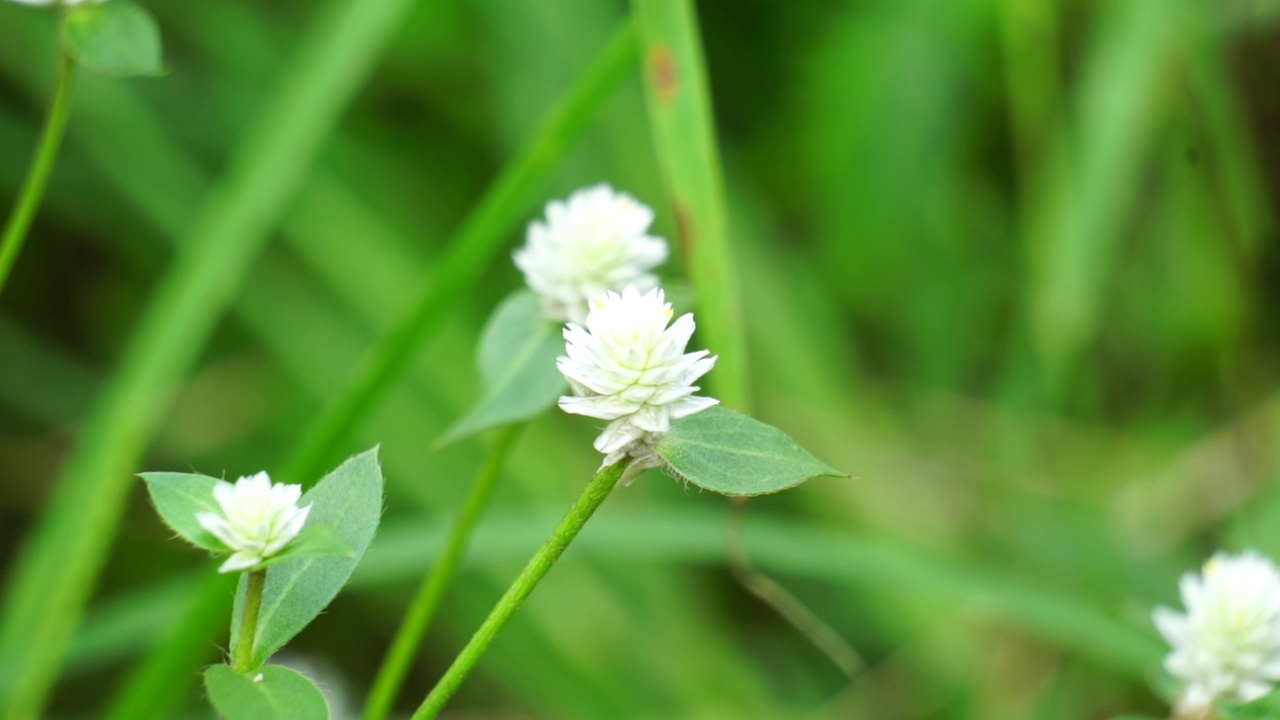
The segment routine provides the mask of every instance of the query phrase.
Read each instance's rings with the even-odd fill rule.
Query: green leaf
[[[677,477],[705,489],[728,495],[756,495],[777,492],[818,476],[848,477],[823,463],[801,448],[790,437],[773,427],[722,407],[713,407],[672,423],[671,429],[658,442],[658,453]]]
[[[259,569],[270,567],[286,561],[305,558],[330,557],[351,557],[352,550],[335,528],[327,524],[311,524],[309,517],[308,522],[282,552],[269,558],[258,565]]]
[[[1270,694],[1245,704],[1219,703],[1218,710],[1224,720],[1280,720],[1280,692],[1274,692]]]
[[[343,557],[307,557],[290,560],[268,569],[255,637],[253,654],[254,664],[260,664],[310,623],[332,600],[346,583],[374,537],[382,513],[383,479],[375,448],[349,459],[323,479],[300,499],[300,505],[312,504],[307,523],[331,526],[351,552]],[[242,578],[237,595],[232,621],[232,653],[234,657],[246,590],[246,581]]]
[[[126,0],[112,0],[104,3],[85,3],[74,6],[67,13],[62,32],[63,45],[79,64],[101,73],[121,77],[159,74],[163,73],[160,34],[156,23],[149,13],[141,7]]]
[[[204,677],[210,700],[216,710],[227,720],[325,720],[330,716],[326,699],[313,682],[305,676],[289,668],[273,665],[265,666],[247,675],[241,675],[226,665],[213,665],[206,669]]]
[[[197,512],[213,512],[221,515],[221,509],[213,495],[213,488],[219,480],[205,475],[169,472],[151,472],[140,474],[146,484],[152,501],[163,521],[180,536],[198,547],[217,552],[226,552],[227,548],[195,520]]]
[[[483,332],[478,351],[478,365],[483,393],[478,402],[444,434],[437,444],[443,445],[495,426],[530,419],[551,406],[566,390],[566,382],[556,367],[556,358],[564,352],[561,326],[543,317],[538,298],[530,291],[518,291],[507,298],[492,315]]]

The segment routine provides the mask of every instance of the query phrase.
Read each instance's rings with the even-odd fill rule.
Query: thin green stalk
[[[316,154],[412,2],[408,0],[331,0],[302,38],[298,55],[282,72],[283,86],[231,163],[228,177],[212,194],[181,245],[185,250],[161,282],[128,346],[121,367],[94,408],[66,465],[43,520],[22,550],[9,587],[0,632],[0,716],[23,719],[38,716],[108,551],[131,487],[138,459],[160,420],[169,394],[187,371]]]
[[[600,469],[543,545],[500,599],[489,615],[412,717],[411,720],[428,720],[437,716],[471,671],[497,635],[553,565],[616,485],[630,464],[628,460]]]
[[[506,233],[515,225],[528,192],[546,180],[577,137],[622,82],[635,60],[635,43],[630,26],[625,26],[567,93],[475,209],[448,245],[449,250],[437,266],[433,277],[458,279],[492,259]],[[439,316],[427,323],[422,322],[422,313],[412,313],[409,321],[382,342],[377,351],[383,358],[384,375],[375,393],[383,394],[412,357],[412,349],[429,340],[454,298],[442,287],[427,286],[418,306],[433,303]],[[302,454],[323,457],[327,449],[313,444],[306,448],[298,441],[285,464],[294,468],[290,477],[315,480],[320,471],[302,468],[319,468],[324,460],[302,460]],[[192,602],[191,610],[177,621],[182,637],[196,637],[207,624],[199,603]],[[186,682],[190,666],[175,664],[167,666],[170,683]],[[347,415],[348,427],[354,427],[363,415],[376,407],[376,397],[356,407],[356,415]],[[334,437],[332,424],[324,433],[319,426],[326,421],[321,417],[302,437]],[[478,274],[464,284],[448,283],[458,295],[464,295],[474,287]],[[347,398],[347,411],[358,391],[352,387],[339,396]],[[166,224],[162,214],[152,206],[144,207],[162,225]],[[387,365],[388,356],[402,354],[393,369]],[[153,681],[158,683],[165,667],[156,666]],[[369,387],[370,374],[358,375],[363,387]],[[486,242],[484,249],[466,250],[464,246]],[[151,197],[140,192],[140,201]]]
[[[232,666],[237,672],[246,673],[253,668],[253,646],[266,576],[266,570],[257,570],[248,572],[247,579],[245,601],[238,640]]]
[[[738,582],[769,606],[821,651],[852,681],[867,666],[858,652],[835,630],[782,585],[752,565],[746,551],[744,533],[745,516],[748,498],[737,497],[732,500],[726,535],[726,561]]]
[[[747,368],[747,348],[736,267],[730,250],[727,208],[704,57],[692,0],[633,0],[645,71],[645,87],[656,152],[675,214],[698,306],[700,331],[706,335],[706,344],[720,356],[714,373],[707,377],[711,393],[742,412],[751,412]],[[821,650],[847,675],[855,673],[862,662],[855,651],[809,608],[777,582],[751,567],[744,550],[740,530],[748,499],[736,500],[727,528],[731,566],[739,582]]]
[[[750,413],[745,332],[736,266],[729,249],[728,215],[704,57],[693,4],[690,0],[632,0],[641,48],[648,113],[653,130],[655,150],[677,226],[694,291],[700,330],[707,346],[719,355],[715,371],[707,377],[710,392],[729,406],[745,413]]]
[[[76,62],[65,51],[60,53],[54,98],[46,118],[36,153],[18,197],[18,201],[8,220],[0,240],[0,294],[3,289],[39,207],[57,156],[70,114],[75,83]]]
[[[363,720],[383,720],[389,713],[446,588],[451,581],[468,547],[477,521],[487,507],[492,490],[508,455],[523,426],[517,424],[504,427],[486,462],[476,478],[462,511],[456,519],[440,558],[425,577],[401,625],[375,680],[363,712]]]
[[[632,27],[624,25],[538,130],[533,139],[505,169],[448,244],[447,251],[404,320],[365,357],[350,382],[307,429],[277,475],[287,482],[307,484],[317,477],[332,455],[340,454],[345,439],[377,405],[417,355],[417,351],[437,330],[459,298],[475,285],[522,212],[534,189],[544,181],[566,150],[622,80],[633,61],[635,42]]]

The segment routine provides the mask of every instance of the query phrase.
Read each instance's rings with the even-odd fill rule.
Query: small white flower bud
[[[261,472],[253,476],[240,478],[236,483],[218,482],[212,491],[223,513],[197,512],[196,520],[234,553],[219,567],[219,572],[231,572],[251,569],[282,550],[302,530],[311,506],[299,508],[297,503],[301,495],[300,485],[272,484],[267,473]]]
[[[1247,702],[1268,694],[1280,679],[1280,572],[1271,560],[1253,550],[1234,556],[1218,553],[1206,562],[1201,573],[1189,572],[1180,580],[1180,593],[1187,612],[1181,614],[1163,606],[1154,612],[1154,623],[1173,649],[1163,662],[1168,673],[1186,682],[1176,708],[1181,718],[1199,718],[1208,713],[1217,699]]]
[[[552,201],[546,206],[546,220],[531,222],[527,234],[526,245],[515,253],[514,262],[524,274],[528,286],[539,295],[545,315],[551,320],[581,322],[586,318],[588,301],[606,291],[619,291],[631,285],[643,291],[657,286],[658,280],[650,271],[668,258],[666,240],[646,234],[654,216],[653,211],[626,194],[614,191],[609,185],[602,184],[573,193],[566,202]]]
[[[663,464],[656,454],[655,442],[670,429],[670,421],[691,415],[718,403],[718,399],[692,396],[699,388],[691,384],[713,367],[716,359],[705,350],[685,354],[684,350],[695,327],[692,314],[685,314],[667,327],[673,315],[671,305],[665,302],[662,290],[656,288],[642,295],[635,287],[628,287],[620,294],[608,292],[592,300],[584,326],[569,322],[564,332],[567,356],[560,357],[556,364],[569,383],[574,395],[561,397],[558,405],[566,412],[599,418],[610,421],[595,442],[595,448],[606,455],[603,466],[611,465],[628,456],[635,458],[631,472]]]

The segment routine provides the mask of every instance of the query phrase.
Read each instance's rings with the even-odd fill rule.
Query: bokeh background
[[[745,527],[751,556],[857,647],[867,666],[851,683],[798,633],[736,583],[725,562],[726,501],[653,472],[615,495],[500,638],[448,711],[452,718],[666,718],[1071,719],[1163,710],[1153,686],[1163,648],[1148,619],[1153,605],[1176,602],[1176,578],[1220,546],[1280,553],[1280,418],[1276,223],[1280,65],[1273,3],[1238,0],[866,0],[832,3],[698,2],[730,205],[732,250],[742,276],[754,411],[854,478],[821,480],[751,504]],[[300,429],[347,379],[364,350],[396,323],[473,203],[626,18],[623,4],[573,0],[446,2],[419,2],[302,186],[191,374],[178,386],[142,467],[235,476],[273,467]],[[24,533],[35,524],[86,411],[112,373],[182,231],[273,92],[314,1],[149,2],[165,38],[168,76],[136,81],[83,76],[68,140],[33,235],[0,302],[0,564],[10,568]],[[341,456],[381,442],[389,502],[381,535],[348,590],[287,651],[350,708],[357,709],[407,602],[492,439],[486,436],[435,452],[430,444],[475,396],[474,344],[485,317],[521,280],[503,251],[476,292],[458,298],[447,326]],[[96,718],[155,650],[215,565],[166,535],[138,488],[59,686],[50,717]],[[522,435],[498,497],[403,693],[402,713],[417,704],[597,464],[591,422],[548,412]],[[677,240],[655,161],[638,66],[527,208],[604,180],[656,206],[658,233]],[[54,71],[52,17],[6,2],[0,5],[0,199],[11,202],[33,147]],[[157,717],[208,717],[197,688],[198,666],[220,658],[226,620],[212,617],[183,678],[155,697]],[[523,225],[509,229],[509,249],[522,243]],[[663,276],[680,282],[678,252]]]

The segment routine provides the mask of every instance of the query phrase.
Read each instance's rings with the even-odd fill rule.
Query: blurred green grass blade
[[[209,643],[208,627],[223,625],[230,614],[237,576],[209,572],[207,567],[205,576],[191,586],[180,613],[174,619],[169,628],[156,639],[153,650],[144,662],[132,671],[102,712],[103,720],[147,720],[167,713],[184,696],[188,684],[174,682],[175,668],[186,671],[205,663],[215,657],[216,648]],[[148,626],[149,633],[154,633],[157,626],[153,618]]]
[[[0,385],[0,400],[30,416],[52,425],[66,422],[78,416],[84,408],[84,398],[91,396],[96,379],[92,372],[64,353],[30,334],[8,319],[0,315]]]
[[[1006,83],[1012,136],[1021,192],[1024,198],[1030,194],[1029,184],[1036,180],[1036,169],[1043,163],[1046,141],[1052,138],[1058,124],[1061,88],[1059,78],[1061,73],[1058,45],[1059,27],[1057,2],[1026,3],[1021,0],[999,0],[1001,38],[1006,70]]]
[[[1144,167],[1151,155],[1158,116],[1165,102],[1178,42],[1170,4],[1161,0],[1135,0],[1100,6],[1094,42],[1090,45],[1076,96],[1077,120],[1074,127],[1064,127],[1046,171],[1052,174],[1038,185],[1046,189],[1041,201],[1032,205],[1032,227],[1030,308],[1033,339],[1049,365],[1051,387],[1057,395],[1076,357],[1095,335],[1106,300],[1128,209],[1138,192]]]
[[[1081,597],[1046,582],[967,560],[941,556],[899,542],[812,527],[808,521],[758,518],[751,520],[749,550],[763,568],[797,577],[868,588],[900,597],[928,598],[945,622],[973,622],[976,617],[1026,629],[1053,644],[1082,654],[1135,680],[1142,680],[1164,651],[1153,630],[1144,633]],[[621,562],[700,565],[726,563],[722,513],[712,509],[635,508],[623,507],[604,510],[601,520],[582,534],[565,558],[592,557],[616,564]],[[448,517],[426,525],[417,519],[386,522],[366,559],[351,578],[351,591],[370,590],[395,584],[410,584],[439,558],[447,539]],[[541,511],[494,513],[478,525],[463,567],[518,564],[541,541],[547,525],[559,516],[557,508]],[[132,593],[129,604],[149,606],[148,595],[170,592],[167,585]],[[136,625],[134,643],[146,642],[146,628]]]
[[[1143,633],[1073,594],[1044,583],[962,559],[943,557],[897,542],[813,528],[807,522],[756,518],[749,523],[748,550],[763,569],[805,578],[865,586],[908,597],[931,598],[939,611],[958,619],[973,612],[998,622],[1022,627],[1058,646],[1073,650],[1140,680],[1163,651],[1153,632]],[[725,563],[722,514],[712,510],[643,509],[619,508],[604,512],[600,521],[583,533],[568,554],[584,553],[614,562]],[[408,581],[435,560],[443,543],[443,527],[388,523],[367,560],[352,578],[352,589]],[[554,512],[539,513],[495,513],[477,527],[468,561],[480,564],[516,562],[540,542],[539,535]]]
[[[97,603],[87,611],[86,620],[77,630],[74,640],[63,667],[64,676],[71,677],[101,669],[154,643],[156,627],[170,624],[198,586],[208,575],[203,570],[187,574],[165,578],[148,585],[143,592],[124,593]],[[231,589],[225,595],[229,609]]]
[[[321,144],[358,87],[409,4],[408,0],[336,0],[326,5],[302,39],[296,60],[285,67],[282,90],[243,144],[225,181],[216,188],[188,233],[187,249],[162,282],[138,327],[119,370],[92,413],[79,442],[63,472],[46,518],[23,550],[10,586],[0,631],[0,675],[5,715],[22,718],[38,714],[106,555],[133,479],[129,475],[158,421],[168,391],[194,361],[204,341]]]
[[[1249,256],[1256,252],[1262,237],[1275,227],[1275,209],[1268,203],[1260,159],[1263,155],[1245,117],[1234,79],[1228,67],[1227,30],[1208,21],[1206,9],[1195,2],[1186,2],[1181,5],[1184,13],[1184,31],[1191,41],[1185,55],[1192,91],[1198,99],[1213,156],[1220,159],[1220,170],[1223,189],[1221,195],[1231,212],[1230,228],[1239,247]]]
[[[342,389],[304,432],[301,440],[285,461],[279,475],[283,481],[307,484],[342,448],[352,432],[378,404],[453,308],[458,298],[471,290],[531,200],[532,194],[625,76],[634,55],[634,34],[629,25],[622,26],[594,62],[545,121],[519,155],[513,159],[475,207],[448,244],[446,253],[403,321],[371,351],[356,370],[350,383]]]
[[[736,267],[730,251],[727,207],[705,63],[693,2],[686,0],[634,0],[635,23],[640,39],[647,103],[656,151],[694,289],[699,331],[706,347],[719,356],[715,370],[706,377],[710,395],[720,398],[727,406],[749,415],[751,400],[747,383],[747,349]]]

